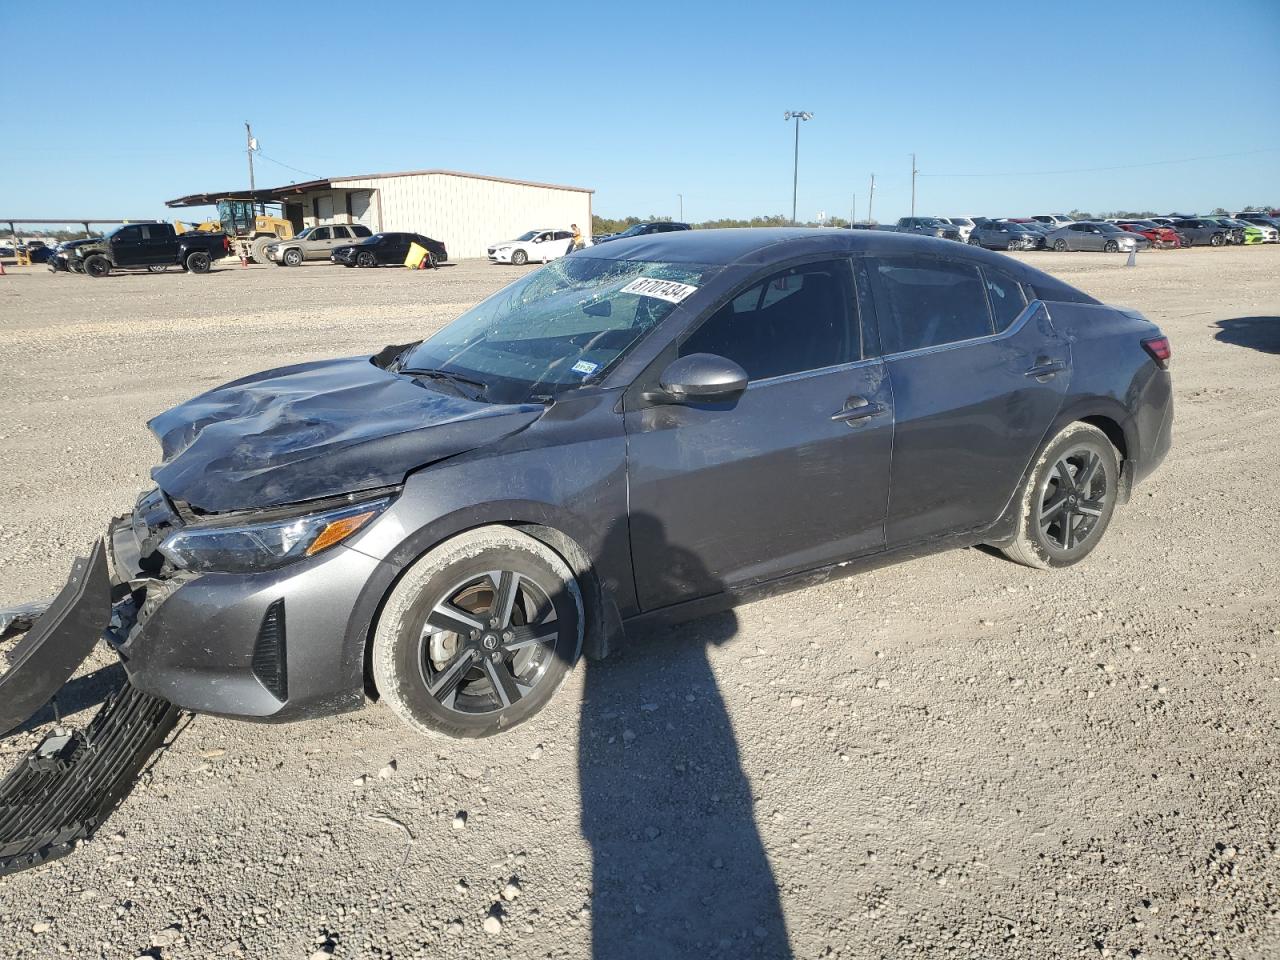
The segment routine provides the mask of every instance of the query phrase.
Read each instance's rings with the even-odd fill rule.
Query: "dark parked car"
[[[54,254],[54,247],[41,240],[33,240],[18,245],[16,252],[26,254],[32,264],[46,263]]]
[[[48,261],[48,266],[51,272],[80,272],[83,267],[83,262],[75,256],[75,250],[84,247],[102,243],[102,237],[90,237],[62,242],[54,248],[53,254]]]
[[[688,231],[692,229],[691,225],[687,223],[668,221],[655,221],[636,224],[619,233],[592,237],[595,244],[622,239],[661,233]]]
[[[1031,250],[1044,247],[1044,236],[1026,225],[1005,221],[989,220],[985,223],[976,225],[969,237],[968,244],[992,250],[1010,251],[1015,250]]]
[[[892,229],[897,232],[936,237],[957,241],[961,240],[961,234],[958,227],[934,217],[902,217]]]
[[[1224,246],[1231,242],[1230,232],[1224,227],[1212,221],[1198,218],[1173,220],[1172,228],[1188,240],[1191,245],[1201,245]]]
[[[446,247],[442,242],[415,233],[399,232],[385,232],[372,235],[359,243],[335,247],[330,257],[331,261],[348,267],[403,266],[411,245],[415,243],[425,248],[429,253],[428,265],[434,267],[448,259]]]
[[[97,242],[76,247],[70,252],[79,262],[77,271],[96,278],[107,276],[113,269],[132,268],[145,268],[154,272],[176,265],[189,272],[200,274],[207,273],[214,261],[227,255],[231,250],[229,238],[223,233],[197,232],[177,234],[172,224],[160,222],[126,224],[111,231]]]
[[[162,446],[153,486],[107,534],[115,592],[99,551],[60,622],[106,623],[108,594],[116,600],[106,638],[120,651],[133,688],[195,711],[284,720],[358,707],[372,688],[413,728],[460,737],[494,735],[532,717],[548,702],[582,652],[600,658],[628,623],[693,617],[770,592],[945,548],[987,542],[1031,567],[1062,568],[1082,560],[1100,543],[1117,508],[1170,448],[1172,410],[1168,339],[1141,314],[1109,306],[1025,264],[975,248],[879,231],[765,229],[686,232],[589,248],[521,277],[424,341],[361,356],[280,367],[221,386],[157,416],[149,425]],[[0,731],[61,681],[38,649],[0,680]]]

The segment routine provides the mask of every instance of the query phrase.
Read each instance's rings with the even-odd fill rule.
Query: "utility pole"
[[[872,214],[874,197],[875,183],[875,174],[872,172],[870,180],[870,190],[868,204],[868,223],[872,224]]]
[[[683,195],[680,193],[678,193],[679,207],[679,213],[678,220],[683,223]]]
[[[255,183],[253,159],[253,153],[255,148],[255,144],[250,125],[246,120],[245,124],[246,132],[246,150],[248,158],[248,162],[250,185],[250,189],[251,193],[255,191]]]
[[[784,121],[795,120],[795,140],[793,170],[793,209],[791,221],[794,226],[797,221],[798,162],[798,150],[800,121],[807,121],[813,118],[813,113],[806,111],[785,111],[784,116]]]
[[[913,151],[911,155],[912,164],[911,179],[911,215],[914,219],[915,214],[916,198],[916,176],[918,172],[916,165],[916,155]]]
[[[856,221],[856,193],[852,195],[851,207],[850,226],[852,226]]]

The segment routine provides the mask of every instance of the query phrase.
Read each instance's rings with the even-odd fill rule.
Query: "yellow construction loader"
[[[292,239],[294,235],[293,225],[287,219],[265,212],[258,212],[259,205],[250,200],[232,199],[222,199],[216,205],[219,218],[191,224],[180,221],[175,222],[175,229],[179,234],[190,231],[205,232],[225,232],[242,255],[246,255],[255,262],[265,264],[269,262],[265,252],[267,246],[275,241]]]

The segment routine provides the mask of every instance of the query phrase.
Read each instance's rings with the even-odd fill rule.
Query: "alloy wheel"
[[[447,711],[471,716],[504,710],[528,696],[543,679],[557,652],[561,630],[553,604],[546,591],[528,577],[512,570],[488,572],[453,585],[426,615],[419,641],[419,662],[426,691]]]
[[[1046,541],[1058,550],[1071,551],[1084,545],[1092,536],[1105,509],[1109,492],[1106,471],[1102,469],[1101,457],[1093,450],[1083,446],[1072,449],[1060,456],[1040,488],[1037,522]]]

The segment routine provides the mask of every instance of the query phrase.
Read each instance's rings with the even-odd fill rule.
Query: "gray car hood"
[[[411,470],[489,444],[531,425],[544,411],[542,404],[490,404],[442,392],[450,388],[381,369],[367,356],[309,363],[267,371],[224,385],[158,415],[147,424],[161,442],[163,462],[152,470],[152,477],[166,493],[203,511],[218,512],[275,506],[401,483]]]

